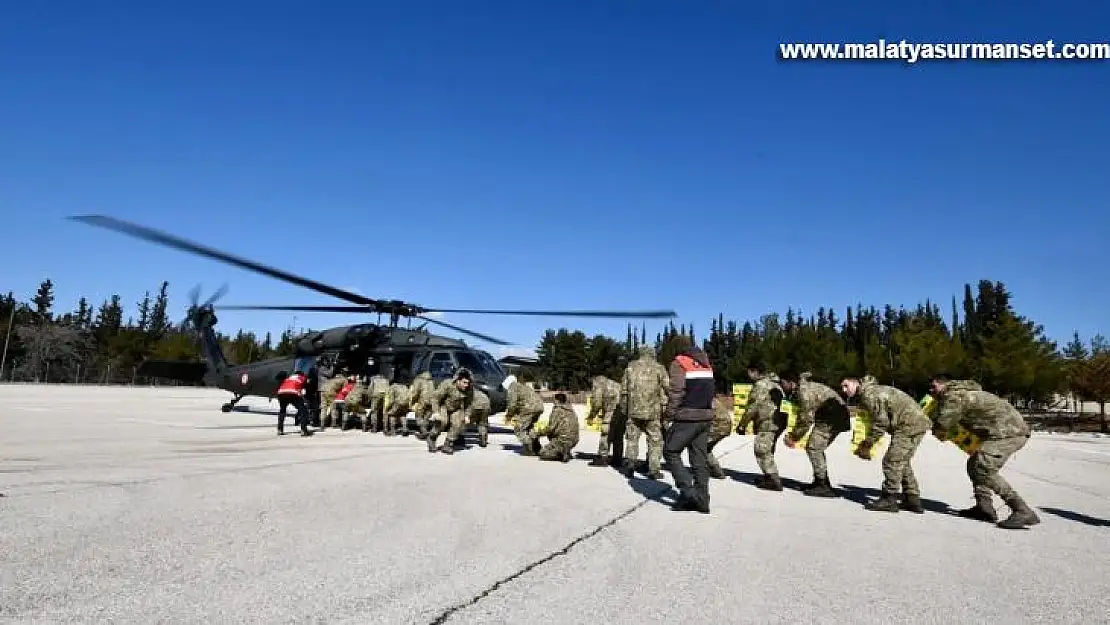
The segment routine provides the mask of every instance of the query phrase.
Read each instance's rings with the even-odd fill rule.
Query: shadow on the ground
[[[845,498],[861,505],[866,504],[869,500],[878,498],[881,494],[881,490],[877,489],[844,484],[834,488],[844,494]],[[955,510],[949,507],[947,503],[925,498],[921,498],[922,507],[927,511],[939,514],[955,514]]]
[[[633,476],[627,480],[632,490],[649,500],[668,505],[674,504],[677,492],[669,483],[659,480],[655,480]]]
[[[1050,507],[1039,507],[1041,511],[1075,522],[1097,527],[1110,527],[1110,520],[1099,518],[1076,512]]]
[[[733,480],[755,486],[756,480],[760,478],[762,474],[758,473],[751,473],[740,471],[734,469],[723,468],[725,475]],[[790,478],[780,478],[785,489],[800,490],[809,485]]]

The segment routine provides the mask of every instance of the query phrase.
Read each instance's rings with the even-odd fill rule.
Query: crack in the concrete
[[[626,518],[672,488],[669,483],[661,483],[658,491],[650,495],[644,495],[644,500],[632,506],[616,516],[574,539],[563,547],[527,565],[513,573],[495,582],[483,591],[466,601],[447,608],[432,620],[428,625],[441,625],[459,612],[474,606],[507,584],[515,580],[558,557],[565,556],[576,546],[592,538]],[[719,458],[748,447],[750,444],[742,445],[719,454]]]

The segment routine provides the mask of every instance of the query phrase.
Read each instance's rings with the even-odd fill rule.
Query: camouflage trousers
[[[380,396],[371,397],[369,406],[366,416],[363,421],[363,431],[382,431],[385,425],[384,421],[385,417],[384,407],[385,399],[384,395]]]
[[[713,427],[710,431],[707,441],[707,456],[706,461],[711,470],[717,473],[721,472],[721,468],[718,460],[713,453],[714,447],[720,442],[726,439],[731,433],[731,427],[723,432],[721,428]]]
[[[484,446],[488,440],[489,418],[489,414],[487,410],[471,410],[468,416],[467,423],[471,426],[475,426],[481,442]],[[460,430],[460,436],[463,434]]]
[[[413,407],[414,414],[418,431],[426,433],[429,427],[429,421],[433,411],[431,403],[422,403]]]
[[[657,418],[639,418],[630,416],[627,420],[625,436],[625,443],[624,456],[626,464],[635,464],[639,456],[639,441],[642,434],[647,438],[647,460],[649,473],[661,473],[663,445],[661,420]]]
[[[534,430],[537,421],[543,413],[542,407],[540,411],[523,412],[515,417],[514,432],[524,449],[530,449],[535,441],[536,437]]]
[[[778,476],[778,469],[774,457],[777,441],[784,428],[776,424],[767,424],[762,427],[757,426],[757,431],[753,447],[758,466],[765,475]]]
[[[400,433],[408,432],[408,417],[409,409],[407,405],[395,406],[391,405],[386,414],[385,432]]]
[[[615,407],[607,407],[602,410],[598,451],[598,455],[604,457],[610,456],[610,451],[612,446],[611,433],[611,429],[615,412]]]
[[[976,499],[990,499],[992,490],[1004,500],[1012,499],[1017,493],[1005,479],[1000,476],[999,472],[1012,455],[1028,444],[1029,436],[1017,436],[1008,438],[983,440],[979,449],[967,459],[967,472],[972,484]]]
[[[828,470],[825,450],[834,442],[838,435],[845,431],[825,422],[817,422],[811,431],[805,450],[811,464],[815,481],[828,480]]]
[[[572,457],[572,452],[574,445],[567,441],[556,438],[549,441],[538,453],[538,457],[542,460],[568,462]]]
[[[444,445],[453,445],[457,439],[461,437],[467,424],[467,413],[461,410],[453,412],[446,416],[437,414],[432,416],[429,422],[429,430],[427,440],[429,450],[434,450],[436,442],[440,434],[446,431],[446,437],[444,441]]]
[[[882,461],[882,469],[884,477],[882,488],[883,493],[889,495],[897,495],[900,491],[905,495],[920,496],[919,484],[918,484],[911,465],[912,458],[924,438],[924,433],[911,435],[893,433],[887,450]]]

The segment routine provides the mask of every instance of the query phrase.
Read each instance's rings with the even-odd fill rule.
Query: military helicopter
[[[145,361],[138,371],[140,375],[201,383],[231,392],[234,397],[220,408],[227,413],[243,398],[253,396],[273,399],[281,382],[295,370],[327,377],[343,372],[367,377],[377,374],[405,384],[426,370],[437,383],[465,367],[473,373],[475,385],[489,396],[494,413],[504,410],[507,397],[501,384],[507,374],[489,353],[467,345],[464,340],[428,333],[426,326],[432,324],[497,345],[511,345],[505,341],[427,316],[432,313],[644,319],[677,317],[677,313],[670,310],[626,311],[603,311],[583,310],[561,311],[428,308],[398,300],[373,299],[207,247],[155,229],[103,215],[71,216],[70,220],[110,230],[251,271],[346,301],[349,305],[285,306],[220,306],[221,310],[254,310],[378,314],[378,323],[365,323],[306,333],[295,341],[295,356],[273,358],[249,364],[234,365],[228,362],[220,348],[214,328],[217,322],[215,302],[228,292],[226,285],[200,304],[198,288],[194,288],[184,324],[199,343],[205,362]],[[424,322],[414,330],[411,326],[413,318]],[[399,327],[400,318],[407,318],[407,327]],[[388,315],[388,324],[381,323],[382,315]]]

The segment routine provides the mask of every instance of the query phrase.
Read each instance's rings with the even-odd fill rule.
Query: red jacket
[[[302,374],[294,374],[286,378],[279,387],[277,393],[279,396],[284,395],[290,395],[303,396],[305,391],[305,386],[308,379]]]

